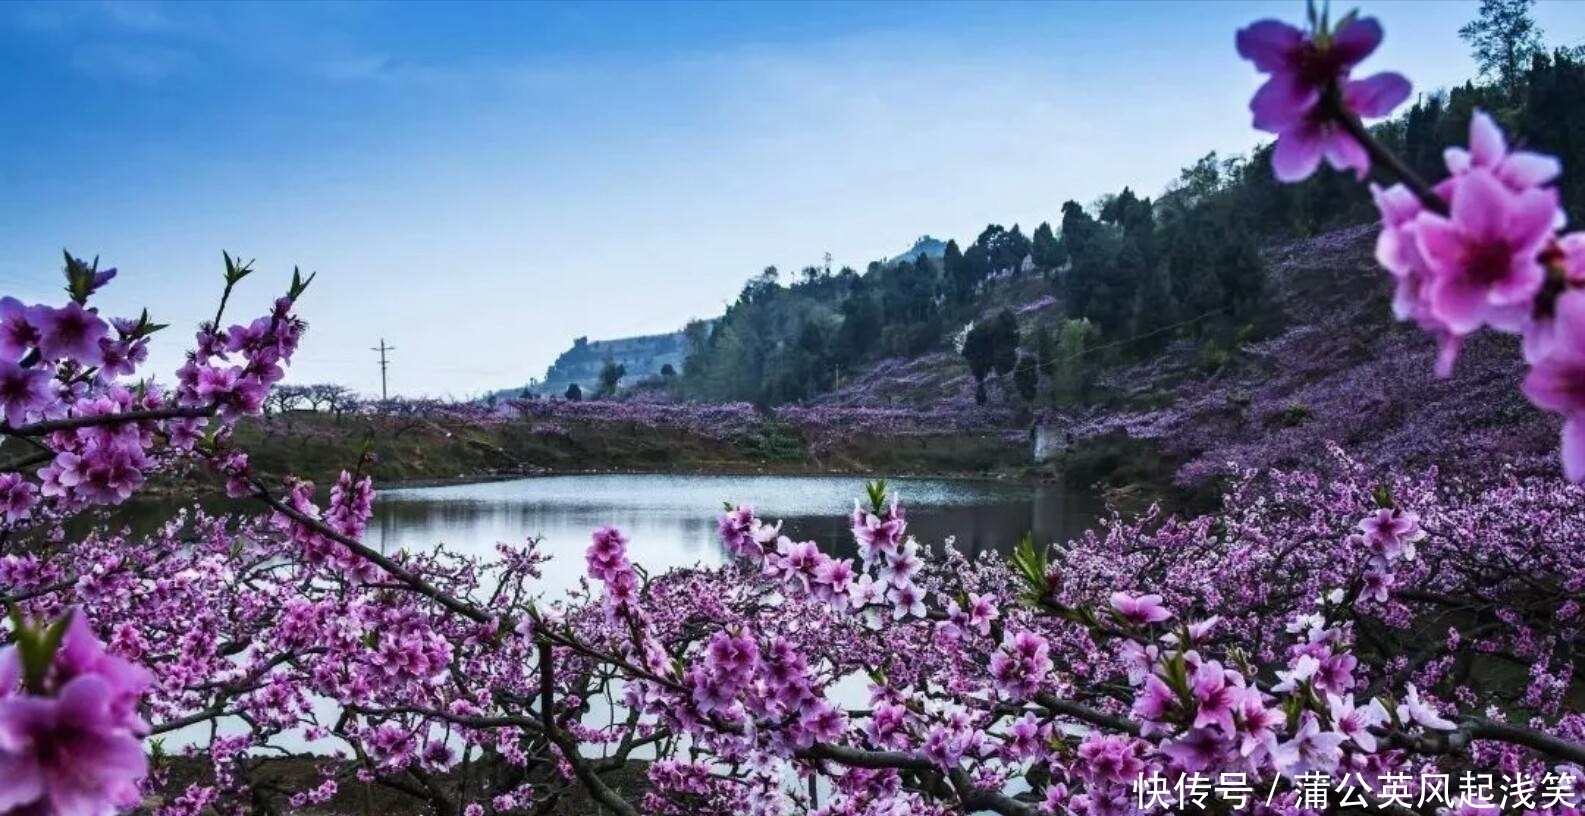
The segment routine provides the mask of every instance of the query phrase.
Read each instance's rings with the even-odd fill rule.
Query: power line
[[[388,401],[387,378],[387,371],[388,365],[387,352],[394,350],[395,347],[387,346],[382,336],[379,347],[371,347],[370,351],[376,351],[380,354],[379,363],[381,375],[382,397],[382,401]]]

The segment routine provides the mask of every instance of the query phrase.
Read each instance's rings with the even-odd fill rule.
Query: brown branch
[[[1484,718],[1472,718],[1460,730],[1467,730],[1473,738],[1500,741],[1523,746],[1550,756],[1585,766],[1585,745],[1573,742],[1523,726]]]
[[[1426,209],[1446,217],[1449,212],[1448,204],[1422,179],[1398,157],[1372,136],[1361,120],[1341,103],[1338,88],[1331,88],[1322,103],[1326,108],[1326,113],[1363,147],[1372,162],[1372,166],[1385,168],[1411,191]]]
[[[254,497],[277,512],[346,547],[361,557],[373,563],[393,578],[407,585],[411,590],[432,600],[449,610],[478,623],[489,623],[495,618],[478,607],[441,590],[393,560],[359,542],[332,529],[320,521],[306,515],[269,494],[263,487],[255,484]]]
[[[1395,732],[1390,735],[1394,742],[1421,754],[1454,754],[1466,752],[1474,740],[1486,740],[1523,746],[1553,758],[1585,765],[1585,744],[1576,743],[1530,728],[1505,722],[1476,717],[1467,719],[1452,731],[1427,733],[1415,736]]]
[[[1044,693],[1036,695],[1033,699],[1035,703],[1053,712],[1073,717],[1098,726],[1137,736],[1140,731],[1140,725],[1125,718],[1113,716],[1081,704],[1058,698],[1053,695]]]
[[[936,773],[941,771],[932,761],[917,753],[898,751],[871,751],[830,744],[817,744],[794,754],[801,759],[832,761],[843,766],[871,769],[894,769]],[[995,791],[974,788],[960,768],[952,774],[953,785],[957,788],[965,812],[991,811],[1006,816],[1037,816],[1040,811],[1034,806]]]
[[[183,407],[124,412],[112,414],[75,416],[56,420],[49,420],[18,426],[0,423],[0,434],[21,437],[40,436],[57,431],[105,425],[114,425],[132,422],[168,419],[205,417],[215,414],[218,408],[215,404],[206,406]]]
[[[831,761],[845,766],[869,769],[893,769],[923,771],[939,770],[934,763],[920,754],[901,751],[872,751],[831,744],[816,744],[808,748],[797,751],[795,756],[802,759]]]
[[[540,698],[542,727],[548,732],[554,732],[557,726],[554,715],[554,696],[553,651],[551,645],[545,641],[541,641],[538,645],[538,656],[540,664]]]
[[[559,749],[563,757],[573,768],[574,774],[596,800],[621,816],[640,816],[639,812],[601,779],[598,773],[581,754],[577,742],[558,726],[554,713],[554,668],[552,647],[547,641],[541,640],[538,647],[540,670],[541,723],[547,736]]]

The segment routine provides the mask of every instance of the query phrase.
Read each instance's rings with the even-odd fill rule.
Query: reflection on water
[[[489,558],[496,542],[521,542],[532,535],[542,537],[542,548],[554,557],[544,576],[548,595],[576,585],[591,532],[604,524],[616,525],[631,538],[630,557],[653,572],[676,566],[721,564],[725,557],[714,532],[723,501],[752,505],[765,520],[783,519],[785,534],[799,540],[814,539],[828,552],[852,556],[854,549],[846,518],[855,498],[864,494],[862,478],[826,476],[780,476],[613,475],[548,477],[476,484],[384,491],[378,496],[368,542],[386,551],[427,549],[439,543],[451,550]],[[1054,486],[960,480],[902,479],[890,484],[907,506],[910,530],[922,543],[937,547],[950,535],[964,552],[1009,551],[1022,535],[1032,532],[1040,542],[1075,536],[1094,520],[1097,501]]]
[[[799,540],[816,539],[829,554],[852,555],[856,551],[846,521],[855,498],[864,494],[864,480],[854,477],[614,475],[549,477],[454,486],[380,491],[365,542],[386,552],[428,550],[441,543],[451,551],[493,560],[496,542],[520,543],[530,536],[542,537],[542,549],[554,558],[544,569],[543,594],[553,598],[576,586],[584,568],[583,554],[593,530],[612,523],[628,533],[630,558],[655,573],[674,566],[713,565],[726,560],[715,529],[724,500],[752,505],[766,520],[784,520],[784,533]],[[937,550],[949,535],[963,552],[1009,551],[1024,534],[1032,532],[1038,541],[1064,540],[1078,534],[1093,521],[1099,504],[1092,498],[1054,487],[984,481],[903,479],[890,484],[907,506],[910,533]],[[150,502],[122,508],[116,522],[136,531],[150,529],[177,509],[168,503]],[[843,705],[861,706],[866,698],[862,677],[839,682],[832,692]],[[198,725],[166,735],[169,746],[202,745],[209,739],[208,726]],[[306,741],[296,732],[275,738],[274,745],[291,752],[329,750],[330,743]],[[601,725],[613,712],[595,700],[585,722]],[[323,720],[335,717],[333,701],[315,700],[314,709]],[[239,723],[225,721],[220,734],[241,733]],[[233,503],[217,502],[216,510],[237,506]]]

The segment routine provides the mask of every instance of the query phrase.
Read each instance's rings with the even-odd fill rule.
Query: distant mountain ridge
[[[680,374],[687,355],[687,344],[682,330],[671,333],[591,341],[584,337],[575,339],[572,347],[561,353],[540,380],[530,385],[498,390],[487,394],[486,399],[514,398],[526,390],[542,396],[561,396],[575,382],[587,396],[597,387],[599,374],[607,357],[627,368],[621,386],[629,387],[644,379],[658,376],[668,363]],[[903,261],[915,261],[921,255],[936,259],[944,255],[947,242],[926,234],[917,238],[909,249],[882,262],[889,267]]]
[[[887,260],[885,264],[889,266],[894,265],[902,261],[916,261],[920,254],[932,258],[941,258],[945,253],[947,242],[935,238],[929,235],[923,235],[916,240],[911,248],[904,252]]]
[[[525,389],[543,396],[562,396],[573,383],[587,396],[597,388],[601,370],[608,359],[622,365],[626,372],[620,386],[626,387],[648,378],[659,376],[668,364],[680,373],[687,353],[686,341],[682,330],[672,333],[590,341],[587,337],[576,338],[570,348],[560,354],[547,370],[543,379],[529,386],[501,390],[489,394],[490,398],[516,397]]]

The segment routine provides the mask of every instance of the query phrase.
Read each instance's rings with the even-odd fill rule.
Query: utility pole
[[[387,374],[388,360],[386,354],[389,351],[393,351],[395,347],[387,346],[382,336],[379,347],[371,347],[370,351],[377,351],[380,355],[379,363],[381,374],[382,396],[382,402],[388,401],[387,380]]]

